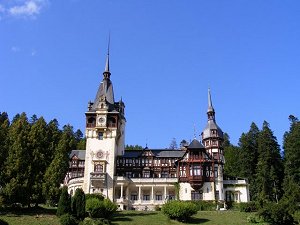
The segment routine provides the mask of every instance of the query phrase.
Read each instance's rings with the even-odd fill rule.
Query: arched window
[[[94,172],[98,172],[103,173],[103,165],[99,164],[96,164],[94,167]]]

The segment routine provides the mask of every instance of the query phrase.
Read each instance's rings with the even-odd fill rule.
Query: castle
[[[223,144],[223,132],[216,122],[210,91],[208,93],[207,125],[201,134],[201,141],[195,139],[189,144],[179,150],[161,149],[125,150],[125,128],[126,122],[124,109],[125,105],[123,101],[115,101],[109,66],[109,54],[107,54],[106,62],[102,80],[94,101],[88,103],[88,109],[86,113],[86,128],[85,132],[86,140],[86,150],[73,150],[70,155],[70,166],[64,182],[68,187],[69,192],[72,196],[77,188],[82,188],[85,193],[100,193],[118,204],[120,209],[151,210],[171,199],[190,200],[205,200],[245,202],[250,201],[248,181],[244,179],[226,177],[223,173],[225,162]]]

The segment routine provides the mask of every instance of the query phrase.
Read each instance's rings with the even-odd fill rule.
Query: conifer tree
[[[18,115],[14,118],[8,134],[8,155],[7,159],[5,163],[5,184],[3,188],[3,191],[6,196],[8,201],[12,203],[18,202],[29,206],[30,202],[30,182],[31,162],[32,160],[28,143],[29,143],[28,137],[30,130],[30,126],[26,114],[22,113],[21,115]]]
[[[300,124],[299,119],[291,115],[289,116],[290,124],[290,130],[284,134],[284,146],[283,144],[284,152],[284,175],[285,173],[284,182],[284,198],[288,201],[290,206],[295,206],[299,205],[300,201],[300,166],[299,168],[300,162]]]
[[[85,195],[82,189],[81,188],[77,188],[79,189],[76,189],[74,197],[72,199],[72,214],[78,219],[83,220],[85,217],[86,212],[85,207],[86,204],[85,199]]]
[[[65,126],[57,147],[54,158],[49,166],[46,171],[44,178],[45,181],[43,185],[43,191],[47,199],[49,204],[54,204],[58,201],[59,189],[60,185],[63,181],[69,166],[69,155],[71,151],[74,146],[74,138],[71,126]]]
[[[59,216],[63,216],[61,215],[67,214],[71,212],[71,198],[69,194],[68,193],[68,188],[65,186],[64,186],[61,191],[61,194],[59,199],[57,211],[56,215]]]
[[[43,199],[42,192],[43,177],[47,167],[51,163],[48,159],[49,151],[49,144],[48,139],[47,124],[43,117],[39,118],[35,117],[34,122],[31,128],[29,135],[29,147],[31,155],[32,160],[30,165],[31,167],[30,181],[31,191],[31,200],[36,204],[41,203]]]
[[[5,170],[4,164],[6,160],[8,153],[8,141],[9,123],[9,119],[7,113],[3,112],[4,113],[0,113],[0,186],[3,187],[4,183],[4,168]]]
[[[282,161],[280,153],[280,149],[275,136],[269,127],[269,124],[265,121],[264,121],[262,130],[259,135],[258,142],[258,154],[259,154],[258,158],[256,179],[257,189],[257,199],[262,203],[270,201],[274,201],[278,202],[281,194],[281,187],[283,171]]]
[[[240,164],[239,172],[239,176],[245,178],[247,178],[249,182],[250,196],[251,200],[255,200],[257,195],[256,185],[255,178],[256,170],[258,159],[258,139],[260,131],[259,130],[257,126],[253,121],[250,127],[250,128],[250,129],[247,133],[243,133],[240,138],[239,141],[240,152],[239,159],[239,166]]]

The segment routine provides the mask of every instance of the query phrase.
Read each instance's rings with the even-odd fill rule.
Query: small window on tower
[[[103,132],[99,132],[98,134],[98,138],[99,140],[103,140]]]

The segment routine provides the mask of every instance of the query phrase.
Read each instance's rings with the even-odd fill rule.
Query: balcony
[[[178,178],[131,178],[131,181],[135,183],[153,183],[157,184],[172,183],[172,184],[176,182],[178,182]]]
[[[90,175],[90,179],[93,180],[105,180],[106,178],[106,173],[98,172],[91,172]]]

